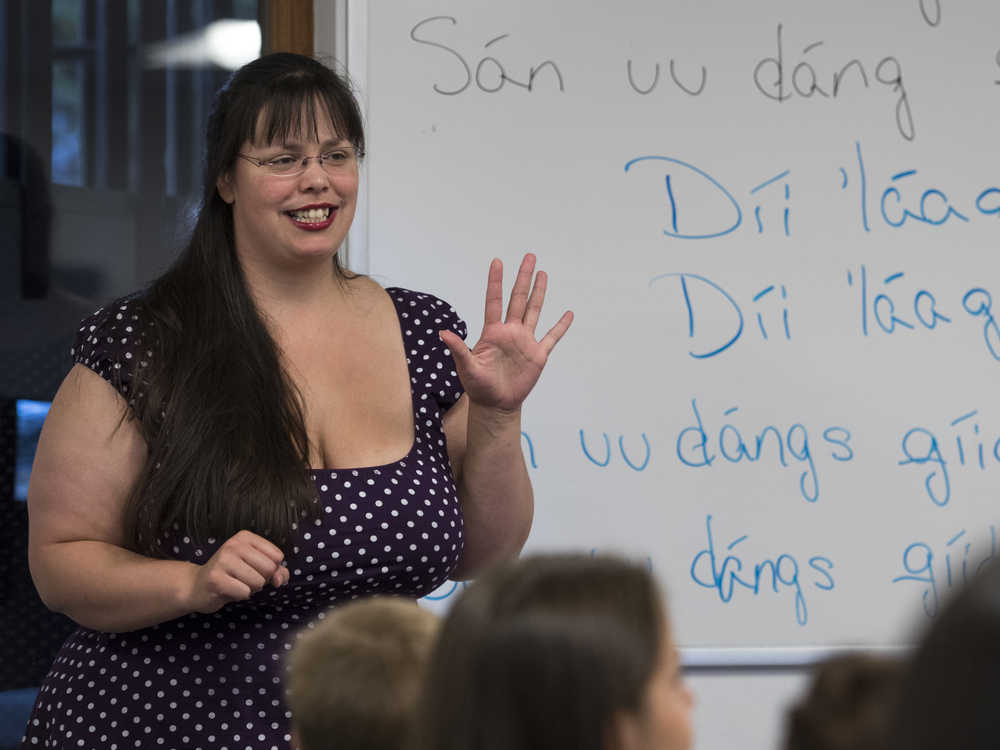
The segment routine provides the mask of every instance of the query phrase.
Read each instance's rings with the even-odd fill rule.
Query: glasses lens
[[[262,166],[271,174],[278,176],[295,176],[304,172],[308,163],[314,160],[319,162],[322,168],[328,172],[333,172],[353,163],[355,156],[354,151],[345,149],[311,157],[296,158],[291,156],[282,156],[263,163]]]
[[[263,164],[270,173],[277,175],[293,175],[303,171],[301,160],[290,157],[279,157]]]

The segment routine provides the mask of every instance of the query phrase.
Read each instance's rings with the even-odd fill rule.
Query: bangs
[[[254,116],[249,118],[245,124],[243,140],[258,144],[268,144],[299,140],[317,141],[319,124],[325,120],[329,121],[336,138],[346,140],[352,144],[359,157],[364,154],[364,140],[359,111],[353,98],[348,92],[346,98],[342,92],[328,90],[318,86],[316,81],[305,75],[291,75],[276,81],[263,98]]]

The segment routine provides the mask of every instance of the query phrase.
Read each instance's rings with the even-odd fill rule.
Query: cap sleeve
[[[133,296],[120,299],[107,306],[100,308],[82,321],[70,351],[72,363],[84,365],[109,382],[126,400],[130,400],[132,370],[136,363],[147,361],[152,354],[148,347],[148,326],[141,320],[141,304]]]
[[[420,396],[426,393],[434,398],[442,412],[447,411],[465,392],[458,375],[452,354],[439,337],[439,331],[449,330],[465,340],[468,333],[466,324],[451,305],[434,295],[397,288],[390,288],[386,290],[394,300],[402,329],[414,390]]]
[[[442,364],[440,371],[444,373],[444,381],[436,396],[439,405],[444,412],[456,403],[464,392],[464,388],[459,378],[452,353],[444,344],[438,335],[438,331],[445,330],[450,330],[465,341],[468,334],[467,324],[452,307],[442,300],[434,298],[439,305],[436,309],[434,317],[434,338],[435,348],[438,353],[438,362]]]

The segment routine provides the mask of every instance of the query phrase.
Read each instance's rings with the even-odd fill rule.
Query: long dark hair
[[[429,666],[413,748],[420,750],[608,750],[614,735],[614,719],[619,712],[640,713],[645,689],[656,667],[663,639],[665,614],[656,583],[644,567],[616,558],[579,555],[534,556],[495,569],[472,584],[452,607],[445,621]]]
[[[134,365],[132,409],[149,449],[148,460],[128,500],[125,517],[126,541],[135,551],[163,557],[165,537],[177,529],[203,543],[214,536],[221,541],[244,528],[260,534],[286,548],[296,523],[315,513],[315,491],[307,480],[309,448],[300,396],[282,366],[280,353],[250,294],[235,251],[232,209],[217,192],[217,180],[231,171],[244,142],[269,142],[299,133],[316,135],[318,119],[329,117],[335,132],[352,143],[358,155],[364,155],[364,136],[360,109],[347,84],[332,69],[311,58],[285,52],[262,57],[239,69],[217,94],[208,122],[202,204],[190,241],[174,265],[150,287],[139,303],[152,326],[153,351],[147,366]],[[333,272],[344,274],[335,261]]]

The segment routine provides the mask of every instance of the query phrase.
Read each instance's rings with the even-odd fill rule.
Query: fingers
[[[512,290],[505,322],[509,323],[522,320],[527,306],[533,273],[535,268],[536,258],[534,254],[528,253],[523,258]]]
[[[271,574],[266,577],[260,573],[257,569],[243,560],[238,559],[228,560],[227,566],[223,569],[231,578],[245,585],[253,592],[259,591],[263,588]]]
[[[279,565],[284,560],[284,554],[282,550],[272,543],[263,537],[252,532],[244,530],[235,535],[258,551],[265,555]]]
[[[290,572],[285,566],[279,566],[277,570],[271,578],[270,583],[277,589],[288,582],[290,578]]]
[[[574,316],[573,311],[566,311],[563,315],[544,337],[540,342],[547,356],[566,332],[569,328],[573,320]]]
[[[192,610],[207,613],[215,612],[229,602],[245,600],[251,597],[257,588],[241,578],[260,578],[259,574],[248,567],[241,571],[233,571],[233,567],[239,568],[245,564],[231,558],[226,558],[208,562],[199,569],[193,591],[191,592]]]
[[[280,561],[275,562],[270,558],[260,553],[255,549],[247,549],[240,556],[240,561],[252,570],[256,575],[260,577],[261,582],[258,588],[262,588],[264,583],[274,575],[280,566]],[[240,579],[252,585],[251,580],[244,578]]]
[[[231,537],[220,551],[224,553],[220,558],[220,566],[229,575],[248,587],[253,592],[261,590],[270,581],[276,586],[288,581],[288,570],[282,566],[284,555],[280,548],[259,535],[244,530]]]
[[[488,277],[485,306],[485,324],[501,322],[503,300],[502,295],[502,278],[503,272],[502,263],[497,257],[491,261]]]
[[[547,275],[544,271],[539,271],[535,279],[530,298],[528,299],[526,311],[524,317],[524,325],[534,334],[544,301],[547,285]]]
[[[290,573],[284,565],[284,554],[278,547],[259,535],[245,530],[237,533],[225,541],[205,564],[197,566],[191,589],[186,595],[193,611],[209,613],[217,611],[228,602],[246,600],[270,583],[276,587],[283,585],[289,581]]]

